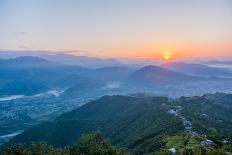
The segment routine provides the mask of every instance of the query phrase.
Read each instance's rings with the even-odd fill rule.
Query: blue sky
[[[174,53],[180,57],[231,56],[232,50],[232,1],[228,0],[0,0],[0,22],[1,26],[0,33],[0,50],[50,50],[55,51],[59,50],[68,51],[89,51],[92,55],[117,57],[154,57],[158,54],[167,51]]]

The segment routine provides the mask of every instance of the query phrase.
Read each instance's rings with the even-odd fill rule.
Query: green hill
[[[184,97],[175,100],[171,100],[165,97],[138,97],[116,96],[105,96],[97,100],[91,102],[77,109],[62,115],[52,122],[46,122],[39,125],[35,126],[12,139],[11,143],[17,143],[19,142],[28,144],[33,141],[44,141],[57,147],[61,147],[72,144],[83,134],[90,133],[98,129],[115,145],[126,149],[135,154],[150,153],[155,151],[171,149],[173,147],[180,150],[185,148],[192,149],[203,146],[200,144],[209,139],[213,141],[210,147],[223,147],[226,145],[222,141],[231,141],[232,129],[232,125],[231,116],[232,110],[230,102],[231,95],[226,94],[210,94],[199,97]],[[223,95],[223,103],[217,101]]]

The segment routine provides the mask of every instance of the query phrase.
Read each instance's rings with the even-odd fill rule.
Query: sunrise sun
[[[169,60],[170,58],[170,56],[166,55],[168,56],[164,56],[163,59],[165,60]]]
[[[162,59],[166,61],[173,59],[172,58],[172,53],[170,52],[163,52],[161,55]]]

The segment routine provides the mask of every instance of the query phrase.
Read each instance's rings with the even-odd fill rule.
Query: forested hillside
[[[114,96],[105,96],[97,100],[91,102],[77,109],[62,115],[52,122],[48,122],[35,126],[14,138],[10,143],[24,143],[28,144],[34,141],[45,141],[57,147],[63,147],[67,145],[71,145],[83,134],[90,133],[99,129],[106,138],[110,139],[113,144],[119,147],[125,148],[129,152],[133,154],[139,154],[150,153],[159,151],[180,152],[187,149],[195,151],[201,148],[213,150],[214,149],[231,150],[232,123],[231,116],[232,111],[231,104],[231,95],[227,94],[218,93],[216,94],[208,94],[203,96],[187,97],[183,97],[174,100],[166,97],[142,97]]]

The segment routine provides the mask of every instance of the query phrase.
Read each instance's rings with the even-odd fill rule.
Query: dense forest
[[[122,149],[111,145],[111,143],[103,137],[103,135],[98,131],[96,132],[91,134],[85,135],[82,136],[78,142],[72,145],[63,147],[64,148],[56,148],[44,142],[31,143],[30,145],[14,144],[5,148],[2,152],[2,155],[129,155],[131,154],[127,151]],[[182,149],[177,152],[177,154],[182,155],[224,155],[228,154],[227,151],[230,151],[229,148],[219,148],[209,149],[202,147],[191,149],[184,147]],[[163,149],[158,151],[152,152],[145,155],[170,155],[174,154],[169,151]]]

